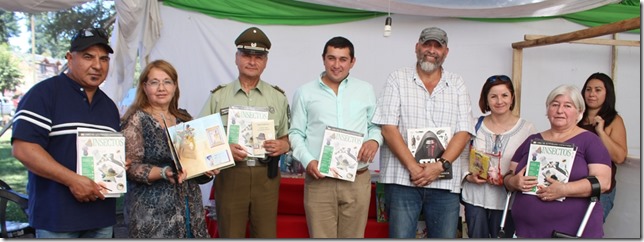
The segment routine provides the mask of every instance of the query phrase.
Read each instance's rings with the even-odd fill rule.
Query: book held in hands
[[[479,178],[488,180],[491,184],[498,185],[503,185],[503,181],[501,171],[500,162],[501,154],[493,154],[485,152],[472,148],[469,155],[469,172],[473,174],[477,174]]]
[[[253,151],[253,155],[259,156],[263,156],[267,153],[263,146],[266,140],[275,140],[275,133],[274,120],[255,120],[251,122],[252,129]]]
[[[577,148],[574,144],[548,141],[537,139],[531,140],[528,159],[526,167],[525,176],[530,176],[537,177],[538,185],[528,192],[522,192],[526,194],[536,195],[537,187],[542,186],[549,186],[551,183],[546,180],[546,176],[563,183],[567,183],[570,175],[576,154]],[[557,201],[562,201],[566,198],[561,198]]]
[[[407,129],[407,144],[411,154],[415,157],[416,161],[422,164],[425,163],[432,163],[436,162],[436,158],[440,158],[444,152],[452,136],[451,129],[450,127],[439,127],[435,128]],[[452,169],[451,169],[444,171],[439,175],[439,179],[452,179]]]
[[[105,189],[101,192],[107,197],[116,198],[127,192],[127,184],[125,162],[125,139],[121,132],[108,132],[92,129],[79,128],[77,132],[77,174],[83,175],[88,177]]]
[[[224,169],[235,165],[226,134],[224,130],[222,121],[219,113],[209,115],[186,122],[179,123],[166,129],[167,138],[177,170],[185,169],[188,179],[199,176],[208,171],[216,169]]]
[[[325,176],[353,182],[355,179],[357,169],[359,164],[357,157],[363,142],[364,134],[353,131],[330,126],[327,126],[324,132],[323,141],[321,147],[320,155],[318,165],[319,172]]]
[[[230,106],[228,110],[227,130],[228,140],[229,144],[239,144],[245,149],[248,154],[248,157],[265,158],[265,153],[262,148],[257,148],[262,150],[255,151],[255,147],[257,147],[253,130],[253,122],[265,121],[268,120],[268,116],[269,111],[268,107],[233,106]],[[265,124],[262,128],[266,128]],[[273,126],[273,134],[275,133]]]

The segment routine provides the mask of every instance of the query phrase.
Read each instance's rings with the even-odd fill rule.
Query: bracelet
[[[168,179],[166,175],[166,170],[170,168],[169,166],[166,166],[162,168],[160,172],[160,176],[165,180],[169,180]]]

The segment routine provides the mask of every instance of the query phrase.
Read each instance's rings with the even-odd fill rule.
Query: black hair
[[[599,80],[604,84],[605,90],[605,100],[597,114],[605,121],[604,128],[608,127],[615,118],[618,113],[615,108],[616,102],[616,98],[614,84],[612,79],[607,75],[603,73],[598,72],[594,73],[588,77],[581,90],[581,93],[585,100],[585,94],[587,86],[590,81],[595,79]],[[579,125],[583,124],[584,120],[587,120],[588,116],[588,108],[586,108],[581,119],[578,124]]]
[[[340,36],[337,36],[332,38],[328,41],[326,43],[323,50],[322,57],[324,58],[327,52],[327,47],[342,48],[349,48],[349,52],[351,59],[354,59],[354,47],[352,43],[352,42],[345,38]]]

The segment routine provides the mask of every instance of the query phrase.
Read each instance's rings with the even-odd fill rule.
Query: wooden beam
[[[617,66],[617,46],[612,46],[611,49],[611,78],[614,82],[616,80]],[[617,39],[617,33],[613,33],[612,36],[613,39]]]
[[[519,49],[540,46],[553,44],[584,39],[610,34],[618,32],[622,32],[640,28],[641,17],[638,17],[630,19],[585,29],[567,33],[538,39],[512,43],[512,48]]]
[[[513,53],[512,76],[512,80],[515,91],[515,106],[513,112],[516,116],[520,116],[521,102],[521,94],[522,90],[521,86],[522,80],[522,73],[523,49],[513,49]]]
[[[640,47],[640,41],[628,40],[605,39],[600,39],[597,38],[593,39],[584,39],[572,41],[568,41],[571,43],[587,44],[600,45],[619,46],[623,46]],[[524,35],[524,39],[527,40],[534,40],[543,38],[547,37],[551,37],[552,36],[542,35]]]

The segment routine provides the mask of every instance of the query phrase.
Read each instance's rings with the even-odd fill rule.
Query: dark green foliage
[[[52,57],[63,59],[69,48],[70,41],[75,34],[77,30],[90,27],[102,27],[106,29],[111,36],[112,26],[114,22],[116,13],[113,1],[103,0],[96,0],[72,8],[55,12],[46,12],[34,15],[36,38],[36,53],[50,53]],[[27,24],[32,25],[28,20]],[[28,29],[32,29],[29,25]]]

